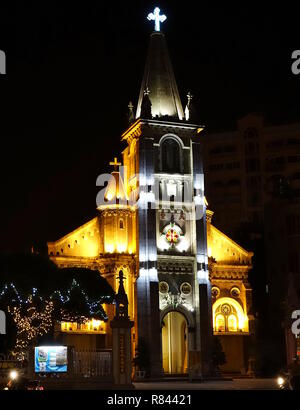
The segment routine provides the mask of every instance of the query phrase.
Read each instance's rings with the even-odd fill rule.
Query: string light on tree
[[[20,306],[8,307],[8,312],[11,314],[17,330],[17,334],[14,354],[16,355],[19,360],[23,360],[25,358],[26,350],[32,341],[36,339],[39,336],[46,334],[52,328],[53,324],[52,315],[54,308],[52,301],[46,301],[45,303],[44,310],[39,311],[34,304],[32,296],[28,298],[29,305],[23,313],[24,307]]]
[[[19,361],[25,358],[28,347],[34,343],[38,337],[47,334],[53,327],[55,321],[61,322],[84,323],[89,322],[92,318],[107,321],[107,316],[102,306],[103,303],[112,303],[112,296],[105,296],[95,299],[88,296],[77,281],[73,279],[69,288],[64,291],[56,290],[45,298],[39,295],[39,290],[34,286],[30,294],[21,295],[13,283],[5,284],[0,292],[0,301],[7,305],[7,312],[11,315],[16,327],[16,341],[13,353]]]

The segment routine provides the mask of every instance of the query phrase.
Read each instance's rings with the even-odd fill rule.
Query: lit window
[[[236,299],[230,298],[219,298],[214,301],[213,307],[214,329],[215,332],[248,332],[248,318],[244,313],[241,305],[237,301]],[[238,289],[237,287],[233,287],[233,289]]]
[[[216,320],[216,331],[219,332],[224,332],[225,330],[225,319],[223,315],[222,314],[218,314],[220,315],[217,315]]]
[[[69,332],[88,333],[106,333],[105,331],[105,327],[103,323],[103,321],[99,320],[92,319],[85,323],[80,323],[62,322],[61,325],[61,331],[64,332]]]
[[[237,330],[237,320],[236,316],[232,314],[228,318],[228,331],[231,332],[236,332]]]

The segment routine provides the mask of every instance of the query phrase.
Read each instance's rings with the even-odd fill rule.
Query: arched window
[[[215,332],[248,332],[248,320],[247,315],[245,315],[242,307],[236,300],[231,298],[224,297],[216,300],[213,306],[213,326]]]
[[[258,132],[256,128],[254,127],[248,127],[244,132],[244,138],[247,139],[253,139],[258,138]]]
[[[181,156],[181,149],[180,145],[175,139],[171,138],[166,138],[168,139],[164,140],[161,146],[161,150],[162,170],[163,172],[172,173],[180,173],[181,171],[181,166],[180,162]]]
[[[119,222],[119,227],[120,229],[124,229],[124,223],[123,219],[120,219]]]
[[[224,315],[220,314],[219,313],[216,317],[216,323],[215,327],[217,332],[225,332],[225,319]]]
[[[231,332],[236,332],[238,329],[237,323],[237,319],[235,315],[232,314],[228,316],[228,331]]]

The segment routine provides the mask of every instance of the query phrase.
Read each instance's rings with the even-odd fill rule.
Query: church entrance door
[[[164,373],[169,374],[183,374],[188,372],[188,329],[187,322],[183,314],[176,311],[171,311],[164,316],[162,324],[162,345],[163,365]]]

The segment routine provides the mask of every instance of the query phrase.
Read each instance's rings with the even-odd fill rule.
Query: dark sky
[[[286,122],[299,119],[300,77],[291,74],[291,52],[300,48],[299,21],[300,13],[287,2],[267,2],[263,8],[260,2],[240,2],[233,6],[228,2],[188,1],[125,1],[119,2],[87,1],[76,2],[42,0],[15,2],[8,6],[0,5],[0,48],[7,54],[7,76],[0,76],[1,102],[1,228],[0,251],[29,250],[32,244],[41,248],[48,241],[57,239],[95,215],[96,177],[109,169],[108,162],[125,147],[120,143],[120,136],[126,125],[126,113],[129,99],[136,105],[149,38],[153,26],[145,17],[157,4],[168,17],[164,27],[178,85],[184,104],[187,91],[192,90],[201,120],[209,130],[224,130],[233,128],[237,118],[251,111],[262,111],[270,122]]]

